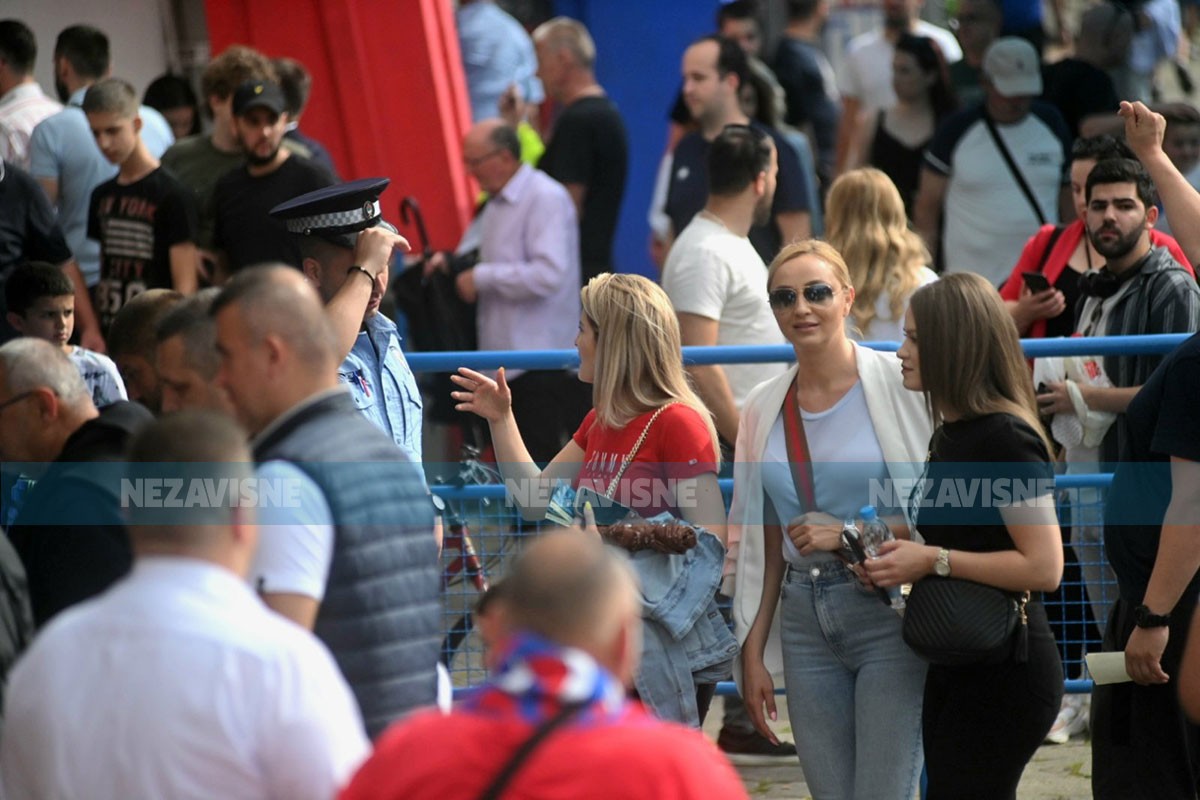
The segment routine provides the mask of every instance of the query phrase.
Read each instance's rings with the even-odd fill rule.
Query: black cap
[[[381,225],[394,233],[396,228],[383,220],[379,198],[390,182],[387,178],[376,177],[357,180],[312,191],[276,206],[269,212],[272,217],[284,221],[290,233],[305,236],[319,236],[341,246],[354,248],[358,231]]]
[[[263,81],[247,81],[239,86],[234,93],[232,103],[232,111],[234,115],[241,115],[250,109],[256,107],[261,107],[269,109],[277,115],[282,114],[286,109],[286,102],[281,88],[275,83]]]

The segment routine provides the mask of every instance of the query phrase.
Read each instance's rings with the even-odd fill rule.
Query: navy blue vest
[[[284,460],[295,464],[317,483],[332,511],[335,527],[335,544],[326,591],[313,630],[330,649],[356,697],[369,735],[374,738],[393,720],[417,707],[434,703],[436,694],[436,667],[441,639],[440,566],[433,534],[433,508],[419,470],[386,435],[358,413],[349,394],[340,392],[307,406],[255,446],[256,461]]]

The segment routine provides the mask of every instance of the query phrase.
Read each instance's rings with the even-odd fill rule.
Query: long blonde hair
[[[1054,452],[1039,420],[1032,379],[1021,348],[1017,329],[995,287],[975,273],[953,273],[914,292],[909,306],[916,326],[920,377],[931,414],[939,424],[948,413],[965,418],[973,418],[993,413],[1008,413],[1021,419],[1037,432],[1049,452]]]
[[[920,283],[920,269],[930,263],[930,254],[920,237],[909,228],[902,199],[892,180],[883,172],[874,168],[861,168],[844,173],[832,185],[827,200],[825,239],[844,256],[856,294],[852,315],[858,328],[865,332],[877,316],[877,299],[887,292],[892,319],[900,321],[908,298]]]
[[[596,337],[593,401],[599,423],[620,430],[644,412],[657,409],[670,402],[677,402],[694,409],[706,423],[719,458],[719,442],[711,414],[689,383],[682,361],[680,330],[675,312],[665,292],[655,283],[639,275],[605,273],[592,278],[581,292],[582,310]]]

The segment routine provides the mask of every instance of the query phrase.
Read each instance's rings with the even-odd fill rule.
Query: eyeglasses
[[[781,288],[771,291],[769,295],[769,303],[771,308],[776,311],[789,309],[795,306],[801,294],[806,303],[812,306],[820,307],[828,305],[839,291],[826,283],[815,283],[805,286],[799,293],[793,288]]]
[[[491,158],[499,154],[502,150],[496,149],[481,156],[473,158],[465,157],[464,155],[463,161],[465,165],[472,169],[476,168]]]
[[[6,401],[0,404],[0,412],[13,405],[36,394],[36,391],[30,390],[18,394]]]

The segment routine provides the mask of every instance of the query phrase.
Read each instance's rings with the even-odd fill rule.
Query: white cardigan
[[[760,607],[765,566],[761,465],[769,436],[799,366],[793,365],[785,374],[759,384],[748,397],[741,411],[734,469],[734,489],[729,521],[729,561],[734,562],[733,615],[738,642],[743,645]],[[894,353],[884,353],[855,344],[856,366],[864,392],[870,418],[888,467],[889,476],[904,490],[902,507],[907,509],[907,496],[924,463],[933,428],[921,393],[904,389],[898,360]],[[763,659],[778,687],[782,685],[783,668],[779,631],[780,619],[777,606]],[[735,677],[741,685],[740,659],[735,666]]]

